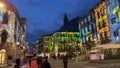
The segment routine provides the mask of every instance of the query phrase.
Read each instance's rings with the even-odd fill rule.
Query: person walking
[[[40,68],[40,65],[42,61],[41,60],[41,56],[38,56],[36,60],[38,67],[39,68]]]
[[[29,62],[29,66],[31,66],[31,62],[32,60],[30,56],[28,60]]]
[[[40,68],[51,68],[51,66],[47,59],[47,57],[42,57],[42,61],[41,66]]]
[[[68,68],[67,63],[68,65],[68,57],[66,56],[64,56],[63,59],[64,68]]]
[[[16,64],[15,64],[14,68],[20,68],[20,58],[18,57],[15,61]]]

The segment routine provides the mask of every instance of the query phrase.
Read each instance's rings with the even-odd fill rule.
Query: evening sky
[[[27,42],[31,43],[35,43],[35,41],[41,37],[43,35],[49,34],[52,33],[57,30],[63,25],[63,21],[64,13],[66,12],[68,16],[68,18],[69,20],[78,16],[82,17],[83,16],[94,6],[101,0],[7,0],[11,3],[15,6],[16,6],[16,7],[18,11],[20,16],[26,18],[27,20],[27,26],[26,24],[27,28]]]

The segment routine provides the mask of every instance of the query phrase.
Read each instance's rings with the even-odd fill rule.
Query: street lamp
[[[0,2],[0,7],[4,7],[5,6],[1,3]]]
[[[99,44],[99,46],[101,41],[100,40],[100,35],[98,33],[97,37],[98,35]]]
[[[16,53],[18,58],[19,54],[19,44],[21,43],[17,42],[16,43],[17,47],[16,45],[17,48],[16,51],[17,49]]]
[[[15,43],[18,45],[19,45],[19,42]]]
[[[77,56],[76,61],[79,61],[79,55],[78,54],[80,43],[77,43],[76,48],[76,52]]]

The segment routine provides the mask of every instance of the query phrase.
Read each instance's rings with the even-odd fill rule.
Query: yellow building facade
[[[106,8],[105,2],[104,1],[100,2],[94,9],[95,17],[97,32],[97,38],[99,41],[101,45],[102,43],[103,42],[109,39],[110,35],[109,28],[108,18]]]

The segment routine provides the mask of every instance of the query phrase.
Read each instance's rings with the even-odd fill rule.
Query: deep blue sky
[[[83,17],[81,16],[83,16],[96,4],[101,0],[7,0],[14,5],[15,5],[18,10],[19,14],[21,17],[25,17],[27,20],[27,42],[32,43],[36,41],[36,39],[39,39],[42,35],[46,34],[51,33],[60,28],[63,24],[63,18],[65,11],[68,15],[69,20],[77,16]]]

